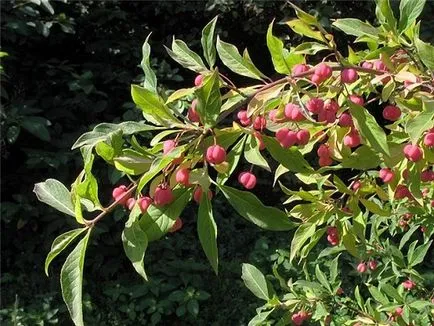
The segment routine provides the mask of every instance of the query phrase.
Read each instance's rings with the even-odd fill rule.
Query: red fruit
[[[409,177],[409,170],[407,169],[405,169],[402,174],[403,177],[406,181]]]
[[[366,103],[365,102],[363,98],[364,97],[358,96],[353,94],[349,96],[349,99],[351,102],[360,106],[362,106]]]
[[[342,113],[339,118],[339,125],[343,127],[348,127],[353,126],[353,121],[351,115],[348,113]]]
[[[371,69],[373,68],[373,63],[366,61],[362,63],[362,67],[364,68]]]
[[[168,232],[172,233],[177,231],[181,229],[183,225],[183,223],[182,219],[178,217],[173,225],[168,231]]]
[[[324,109],[324,102],[322,99],[316,98],[311,98],[306,104],[306,108],[311,112],[316,114],[320,112]]]
[[[424,226],[421,226],[420,229],[422,233],[425,233],[427,230],[428,229]]]
[[[167,154],[171,152],[176,146],[176,142],[173,140],[167,140],[163,142],[163,154]]]
[[[203,80],[203,75],[197,75],[195,78],[194,83],[196,87],[200,86],[202,84]]]
[[[138,204],[140,208],[142,213],[145,213],[151,204],[152,204],[153,200],[149,197],[145,196],[146,197],[140,197],[137,201]]]
[[[153,202],[154,200],[154,205],[159,206],[163,206],[171,203],[174,199],[172,190],[165,185],[159,185],[155,190],[154,195]]]
[[[381,71],[386,71],[388,70],[385,64],[380,60],[376,60],[375,62],[374,60],[374,69]]]
[[[339,244],[339,238],[335,236],[329,235],[327,237],[327,241],[333,246],[335,246]]]
[[[384,108],[382,113],[384,118],[391,121],[395,121],[399,119],[401,115],[401,110],[397,107],[393,105],[389,105]]]
[[[263,141],[262,134],[260,132],[256,131],[254,132],[254,136],[255,136],[259,146],[259,150],[261,151],[265,149],[265,145]]]
[[[262,131],[266,126],[266,120],[263,116],[260,116],[256,117],[253,123],[253,128],[257,130],[261,130]]]
[[[421,181],[426,182],[434,181],[434,171],[432,170],[425,170],[421,172]]]
[[[338,235],[338,231],[336,227],[328,227],[326,232],[327,232],[328,235],[336,236]]]
[[[327,100],[324,104],[324,109],[328,111],[335,112],[335,113],[339,110],[339,106],[337,102],[333,100]]]
[[[297,76],[303,73],[308,71],[310,69],[309,66],[308,66],[304,64],[296,64],[292,69],[292,74],[293,76]]]
[[[322,122],[333,123],[336,119],[336,113],[332,111],[331,111],[324,110],[319,112],[317,120],[319,121],[317,122]]]
[[[296,133],[297,143],[300,145],[305,145],[309,142],[310,136],[310,135],[309,131],[305,129],[301,129]]]
[[[370,270],[374,270],[376,269],[378,264],[377,261],[373,260],[372,260],[368,262],[368,265]]]
[[[238,177],[238,179],[239,183],[245,187],[247,189],[253,189],[256,185],[257,180],[255,175],[249,172],[241,172]]]
[[[197,111],[196,112],[197,99],[194,99],[192,102],[191,106],[188,110],[187,116],[190,121],[193,122],[200,122],[200,117]]]
[[[319,164],[321,167],[330,166],[333,162],[333,161],[330,157],[326,156],[328,157],[320,157],[319,160]]]
[[[404,288],[404,289],[409,290],[410,290],[416,286],[416,283],[409,279],[405,281],[402,284]]]
[[[422,149],[418,146],[416,145],[408,144],[404,147],[403,151],[407,159],[414,162],[420,161],[423,157],[423,153]]]
[[[411,197],[411,194],[408,188],[404,185],[398,185],[395,191],[394,198],[397,199],[402,199],[406,197]]]
[[[367,271],[367,267],[365,263],[364,262],[360,262],[357,267],[357,271],[360,273],[365,273]]]
[[[226,152],[224,148],[219,145],[213,145],[209,147],[208,148],[206,152],[206,160],[210,163],[215,164],[219,164],[225,161],[226,159]]]
[[[282,147],[287,148],[288,148],[294,145],[297,141],[296,133],[294,131],[290,130],[287,128],[281,128],[283,129],[279,129],[276,133],[276,139],[278,140]]]
[[[361,143],[361,139],[358,133],[352,131],[347,135],[345,136],[343,141],[345,146],[352,148],[359,146]]]
[[[395,315],[400,316],[402,316],[403,312],[403,308],[401,307],[397,307],[395,310]]]
[[[430,204],[432,208],[433,206],[434,208],[434,200],[431,200]]]
[[[330,151],[329,147],[325,144],[321,144],[318,149],[317,151],[317,155],[320,157],[329,157],[330,155]]]
[[[353,183],[351,187],[353,191],[357,191],[362,185],[362,183],[358,180],[354,182]]]
[[[132,210],[135,205],[136,201],[134,198],[128,198],[128,199],[125,204],[128,209],[131,210]]]
[[[305,119],[305,118],[302,113],[301,114],[300,108],[298,105],[290,103],[288,103],[285,107],[284,113],[286,118],[292,121],[301,121]]]
[[[311,77],[312,84],[313,83],[315,84],[318,85],[323,82],[323,81],[328,78],[325,78],[315,74],[314,73]]]
[[[292,315],[291,319],[294,325],[299,326],[303,324],[304,320],[303,316],[298,312],[298,313]]]
[[[203,192],[201,187],[197,187],[194,192],[193,194],[193,198],[195,202],[199,204],[200,203],[202,198],[202,194]],[[213,194],[211,190],[208,190],[208,199],[211,200],[213,196]]]
[[[426,134],[424,138],[424,145],[430,148],[433,147],[434,147],[434,132],[430,132]]]
[[[344,291],[341,287],[337,289],[336,293],[337,295],[341,295],[345,292]]]
[[[324,63],[320,63],[315,67],[314,74],[321,77],[325,79],[329,78],[332,74],[332,70],[328,65]]]
[[[424,188],[422,191],[422,197],[425,198],[427,197],[429,193],[429,189],[428,188]]]
[[[241,125],[246,126],[250,125],[251,124],[251,120],[248,116],[247,114],[247,110],[242,110],[237,113],[237,116],[240,121]]]
[[[379,172],[379,176],[382,180],[384,183],[388,183],[392,181],[395,175],[393,171],[390,169],[386,168],[382,168]]]
[[[175,178],[177,183],[182,184],[185,186],[189,186],[190,184],[189,182],[190,170],[186,168],[180,168],[176,173]]]
[[[131,194],[127,194],[127,188],[124,184],[120,186],[113,189],[112,195],[115,201],[122,205],[125,205],[128,200],[131,196]]]
[[[356,70],[351,68],[347,68],[341,71],[341,81],[344,83],[350,84],[354,82],[358,79],[358,74]]]

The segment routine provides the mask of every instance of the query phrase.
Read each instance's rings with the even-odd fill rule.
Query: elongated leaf
[[[292,229],[297,225],[290,220],[286,213],[274,207],[264,206],[256,196],[250,192],[237,190],[237,189],[221,185],[217,185],[232,206],[242,217],[264,229],[278,231],[284,231]]]
[[[319,266],[320,265],[316,265],[315,270],[315,275],[318,281],[331,293],[332,293],[332,290],[330,285],[325,274],[322,272]]]
[[[200,88],[197,89],[195,93],[196,93],[198,102],[197,101],[196,109],[199,114],[204,125],[208,128],[212,127],[216,124],[221,108],[222,104],[219,83],[219,75],[217,70],[215,70],[212,75],[206,77]]]
[[[84,231],[87,229],[85,228],[79,228],[77,229],[71,230],[58,236],[53,242],[51,246],[51,249],[46,258],[45,263],[45,272],[48,277],[48,269],[51,262],[58,255],[79,235]]]
[[[315,42],[306,42],[297,46],[293,51],[294,53],[298,54],[302,54],[313,55],[321,51],[325,50],[329,50],[328,46]]]
[[[151,49],[149,44],[148,41],[150,37],[151,34],[149,34],[146,39],[142,47],[142,57],[141,66],[144,72],[145,76],[145,78],[143,86],[147,89],[154,93],[158,92],[157,91],[157,81],[156,76],[150,65],[150,53]]]
[[[291,73],[291,68],[295,65],[303,62],[304,60],[303,56],[299,54],[291,53],[284,46],[283,42],[277,37],[272,34],[273,22],[268,27],[266,40],[268,49],[270,53],[275,70],[279,73],[287,75]]]
[[[290,256],[290,261],[292,261],[296,256],[300,254],[299,250],[300,250],[305,243],[312,237],[315,232],[316,228],[315,224],[306,223],[300,225],[295,232],[291,243]]]
[[[55,179],[48,179],[44,182],[35,184],[33,191],[36,195],[39,201],[43,202],[62,212],[71,216],[75,217],[74,208],[71,198],[71,195],[67,188],[59,181]]]
[[[79,137],[72,147],[74,149],[87,145],[91,146],[95,146],[97,143],[105,141],[111,138],[117,132],[121,131],[123,135],[130,135],[145,131],[155,130],[162,129],[158,127],[151,126],[138,122],[127,121],[119,124],[107,123],[102,123],[95,126],[93,130],[85,133]]]
[[[413,225],[408,231],[404,232],[406,233],[402,236],[398,249],[401,250],[411,237],[414,232],[420,228],[420,226],[416,224],[417,225]]]
[[[434,127],[434,101],[423,101],[423,111],[419,113],[416,117],[412,117],[408,122],[405,127],[406,132],[410,135],[410,139],[413,143],[417,143],[419,139],[425,131],[433,127]]]
[[[148,239],[146,233],[142,229],[139,224],[138,218],[141,214],[140,209],[137,204],[131,212],[128,220],[122,233],[122,237],[123,247],[127,257],[128,257],[137,273],[141,276],[147,281],[147,276],[144,267],[144,258],[145,254],[148,244]]]
[[[201,42],[204,56],[210,67],[211,69],[214,65],[216,60],[216,50],[215,45],[216,39],[215,32],[215,28],[218,17],[219,16],[217,16],[213,19],[203,28],[202,33]]]
[[[413,267],[422,262],[424,258],[428,251],[428,250],[432,243],[432,240],[420,246],[415,249],[413,254],[411,255],[409,255],[409,267]]]
[[[434,70],[434,55],[433,57],[434,50],[434,46],[428,43],[424,42],[418,38],[415,38],[414,43],[421,59],[425,66],[429,68],[430,70]]]
[[[422,12],[425,5],[426,0],[401,0],[399,8],[400,10],[399,31],[403,32],[417,19]]]
[[[246,137],[244,137],[239,140],[237,144],[235,144],[227,156],[227,161],[229,166],[228,171],[224,174],[219,174],[217,178],[217,183],[221,185],[224,185],[236,168],[238,164],[240,158],[243,151],[244,146],[246,139]]]
[[[247,140],[246,147],[244,151],[244,155],[246,160],[251,164],[259,166],[264,169],[271,172],[271,170],[268,164],[268,163],[262,155],[259,149],[259,146],[256,137],[252,135],[251,134]]]
[[[378,29],[358,19],[348,18],[342,19],[337,19],[332,25],[343,31],[345,33],[349,35],[360,36],[368,36],[374,39],[378,39],[378,35],[379,33]]]
[[[324,42],[324,39],[322,35],[319,31],[314,30],[311,26],[299,19],[293,19],[295,20],[287,21],[286,23],[293,31],[300,35],[315,39],[319,41]]]
[[[139,224],[142,230],[146,233],[149,242],[151,242],[160,239],[172,227],[176,220],[180,215],[191,198],[191,189],[184,189],[175,189],[173,192],[174,200],[170,204],[159,207],[152,205],[148,208],[147,212],[143,214],[139,221]]]
[[[370,143],[373,148],[379,152],[386,154],[386,156],[390,156],[390,152],[385,133],[381,126],[379,126],[375,119],[366,109],[361,106],[357,105],[353,103],[349,103],[350,107],[350,111],[353,118],[356,126],[362,137]]]
[[[242,278],[246,287],[257,297],[267,301],[271,299],[273,295],[273,290],[263,274],[255,266],[245,263],[242,266]]]
[[[272,310],[259,312],[257,315],[250,320],[247,326],[257,326],[261,325],[274,310],[274,307]]]
[[[66,304],[72,320],[76,326],[84,326],[82,307],[82,292],[83,274],[85,254],[91,230],[89,228],[84,238],[80,241],[67,258],[61,270],[60,276],[62,296]]]
[[[208,70],[199,55],[193,51],[188,47],[186,43],[180,40],[173,39],[172,44],[172,48],[171,50],[166,47],[166,50],[173,60],[177,61],[181,65],[186,68],[200,74],[207,72]]]
[[[146,115],[152,116],[158,123],[164,126],[171,126],[175,124],[180,124],[180,121],[178,120],[164,103],[164,101],[155,93],[137,85],[131,85],[131,94],[134,102],[143,112]]]
[[[362,145],[348,157],[345,157],[341,164],[345,168],[350,168],[362,170],[366,170],[374,168],[378,166],[381,162],[380,157],[379,159],[378,153],[368,146]]]
[[[374,299],[380,303],[384,305],[390,304],[389,303],[389,301],[386,296],[383,295],[380,290],[375,287],[371,285],[372,286],[368,286],[368,289]]]
[[[286,149],[282,148],[275,138],[263,135],[263,140],[266,146],[267,151],[270,153],[273,158],[290,171],[300,173],[308,173],[313,171],[312,167],[310,167],[309,163],[305,160],[300,152],[297,147],[293,147]]]
[[[282,90],[285,87],[286,83],[282,83],[274,86],[264,91],[257,93],[250,101],[247,108],[247,112],[248,116],[259,114],[263,112],[265,108],[267,103],[269,103],[273,98],[278,100]]]
[[[376,0],[376,14],[379,21],[387,26],[388,26],[388,30],[392,30],[390,31],[396,30],[396,19],[394,16],[389,0]]]
[[[218,274],[218,259],[217,236],[217,226],[214,220],[211,203],[208,196],[202,196],[199,208],[198,214],[197,227],[199,239],[203,249],[212,267],[216,274]]]
[[[222,41],[217,36],[217,51],[221,60],[229,69],[238,74],[255,79],[261,80],[264,76],[253,64],[241,56],[239,52],[235,46],[229,43]]]
[[[183,88],[179,89],[174,92],[167,98],[166,103],[166,104],[171,103],[182,98],[192,94],[194,93],[195,89],[196,88],[192,87],[190,88]]]

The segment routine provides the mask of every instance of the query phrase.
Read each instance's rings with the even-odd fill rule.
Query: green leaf
[[[325,45],[315,42],[306,42],[297,46],[293,51],[293,53],[297,54],[301,54],[314,55],[319,52],[325,50],[329,50],[329,47]]]
[[[290,261],[292,261],[299,253],[299,251],[303,246],[314,234],[316,229],[316,224],[306,223],[300,225],[295,232],[291,243],[290,252]]]
[[[349,35],[358,36],[368,36],[376,40],[378,37],[379,32],[378,29],[369,24],[362,21],[358,19],[348,18],[342,19],[337,19],[332,25]]]
[[[415,38],[414,43],[415,45],[420,58],[425,65],[425,66],[431,70],[434,70],[434,54],[433,56],[434,50],[434,46],[428,43],[424,42],[418,38]]]
[[[266,230],[282,231],[291,230],[297,225],[290,220],[286,213],[274,207],[264,206],[256,196],[250,192],[238,190],[227,186],[219,185],[218,186],[230,203],[238,213],[247,220]]]
[[[272,310],[259,312],[258,314],[249,321],[248,326],[257,326],[261,325],[274,310],[274,307]]]
[[[365,310],[364,301],[360,294],[360,291],[358,285],[357,285],[354,292],[355,298],[359,306],[362,310],[363,311]]]
[[[380,282],[380,289],[390,297],[394,299],[399,303],[403,302],[402,301],[402,297],[396,289],[389,284]]]
[[[272,33],[273,21],[269,26],[267,32],[266,40],[268,49],[270,53],[274,67],[277,72],[281,74],[287,75],[291,74],[291,70],[294,65],[304,62],[303,56],[299,54],[291,53],[285,48],[283,42],[279,38],[274,36]]]
[[[271,137],[263,135],[263,140],[266,146],[267,151],[270,153],[273,158],[290,171],[298,173],[311,173],[313,170],[300,152],[297,147],[293,146],[288,149],[284,149],[277,141],[277,140]]]
[[[401,250],[411,237],[414,232],[420,228],[420,226],[416,224],[415,224],[407,231],[405,233],[402,237],[400,241],[399,248],[398,246],[399,250]]]
[[[164,206],[158,207],[151,205],[145,214],[143,214],[139,221],[139,224],[142,230],[146,233],[149,242],[151,242],[160,239],[172,227],[176,220],[180,215],[191,198],[191,189],[184,189],[177,189],[173,190],[174,200],[169,204]]]
[[[84,171],[85,169],[84,180],[79,183],[75,185],[75,190],[78,196],[82,198],[87,199],[91,201],[95,207],[102,207],[99,200],[98,193],[98,184],[96,179],[93,175],[91,171],[94,159],[94,155],[92,154],[89,155],[89,159],[86,159],[86,155],[83,149],[89,146],[85,146],[81,148],[85,164]]]
[[[378,205],[372,201],[366,199],[360,198],[360,200],[367,209],[371,212],[380,216],[390,216],[391,214],[391,212],[387,210],[382,208]]]
[[[315,30],[309,25],[299,19],[296,19],[288,21],[285,23],[295,32],[300,35],[315,39],[319,41],[324,42],[325,40],[321,33],[321,32]]]
[[[366,170],[374,168],[378,166],[381,162],[380,157],[379,159],[378,153],[368,146],[363,145],[358,148],[349,156],[344,158],[341,164],[344,168],[349,168],[362,170]]]
[[[210,67],[211,69],[214,65],[216,60],[216,50],[215,45],[216,39],[215,32],[215,28],[218,17],[219,16],[217,16],[213,19],[203,28],[202,33],[201,42],[204,56]]]
[[[289,3],[291,6],[296,12],[297,17],[305,23],[311,25],[318,25],[319,22],[318,21],[316,17],[309,14],[301,9],[292,3],[290,1]]]
[[[195,87],[190,87],[192,88],[182,88],[175,91],[168,97],[165,103],[166,104],[171,103],[185,97],[194,93],[195,89]]]
[[[180,40],[173,39],[172,44],[172,48],[171,50],[166,47],[166,50],[173,60],[177,61],[181,65],[186,68],[200,74],[208,72],[208,70],[199,55],[193,51],[188,47],[186,43]]]
[[[389,303],[389,301],[386,296],[383,295],[380,291],[380,290],[375,287],[371,285],[367,287],[369,288],[368,289],[374,299],[380,303],[384,305],[390,304]]]
[[[419,16],[422,12],[425,5],[426,0],[401,0],[399,8],[400,12],[399,26],[398,28],[400,32],[404,32]]]
[[[413,255],[412,254],[410,258],[409,256],[409,267],[413,267],[422,262],[423,262],[423,260],[428,251],[428,250],[432,243],[432,240],[420,246],[415,249]]]
[[[197,101],[196,109],[200,116],[202,121],[206,128],[212,127],[216,124],[221,108],[222,104],[220,91],[219,84],[219,75],[217,70],[215,70],[212,75],[206,77],[202,84],[200,88],[197,89],[195,93],[196,93],[198,102]]]
[[[384,24],[390,28],[387,29],[392,30],[392,31],[396,29],[396,19],[394,16],[389,0],[376,0],[376,13],[377,17],[380,22],[380,23]]]
[[[255,136],[251,135],[249,135],[244,152],[245,159],[250,163],[257,166],[261,167],[266,170],[271,172],[271,170],[267,162],[260,152],[259,147],[259,145]]]
[[[261,80],[264,76],[254,65],[250,60],[250,62],[240,55],[236,47],[232,44],[221,41],[219,37],[217,37],[217,51],[222,62],[226,66],[232,71],[243,76],[249,77],[255,79]]]
[[[396,85],[393,79],[392,79],[382,88],[381,98],[383,102],[387,102],[394,91],[396,86]]]
[[[71,198],[71,195],[67,188],[60,182],[54,179],[48,179],[44,182],[35,184],[33,191],[36,195],[39,201],[43,202],[62,212],[71,216],[75,217],[74,208]]]
[[[50,264],[52,260],[60,254],[74,239],[84,231],[87,229],[85,228],[79,228],[77,229],[71,230],[56,237],[51,246],[51,249],[46,258],[45,263],[45,273],[48,277],[48,269]]]
[[[425,131],[429,129],[434,127],[434,101],[423,101],[423,111],[418,114],[417,116],[413,117],[409,120],[405,126],[405,130],[409,135],[410,139],[413,143],[417,143],[419,139]]]
[[[165,126],[171,126],[175,124],[180,124],[180,122],[173,114],[165,104],[163,100],[155,93],[137,85],[131,85],[131,94],[134,102],[143,112],[145,116],[148,115],[152,117],[159,124]]]
[[[360,133],[362,137],[370,143],[373,148],[379,152],[386,154],[386,156],[390,156],[390,152],[385,133],[381,126],[379,126],[374,117],[363,107],[350,102],[349,104],[350,108],[350,112],[354,120],[357,129]]]
[[[272,297],[274,292],[271,286],[259,269],[252,265],[246,263],[242,263],[242,278],[246,287],[257,297],[266,301],[270,300]]]
[[[141,228],[138,219],[141,213],[140,208],[136,205],[131,212],[129,218],[125,224],[125,227],[122,233],[122,238],[123,246],[126,256],[128,257],[137,273],[141,276],[146,280],[148,280],[144,267],[144,258],[145,254],[148,244],[148,239],[146,234]]]
[[[132,151],[128,151],[124,155],[116,157],[113,159],[115,167],[120,171],[124,172],[130,175],[139,175],[144,173],[150,169],[153,160],[139,153],[135,153]]]
[[[315,275],[317,279],[329,292],[333,294],[333,292],[329,283],[326,276],[325,275],[321,270],[319,266],[320,265],[316,265],[315,270]]]
[[[226,160],[228,163],[229,167],[228,171],[224,174],[219,174],[217,178],[217,183],[221,185],[224,185],[236,168],[238,164],[240,158],[243,151],[244,145],[247,137],[243,137],[234,145],[228,155]]]
[[[150,65],[150,53],[151,49],[149,44],[148,41],[151,35],[151,33],[150,33],[145,40],[145,41],[142,47],[142,57],[141,66],[145,75],[145,79],[143,84],[144,88],[145,88],[154,93],[158,92],[157,91],[157,81],[156,76]]]
[[[109,140],[114,134],[121,131],[123,135],[130,135],[145,131],[157,130],[162,128],[147,125],[139,122],[128,121],[119,124],[107,123],[102,123],[95,126],[93,130],[85,133],[79,137],[72,147],[74,149],[87,145],[91,146],[95,146],[97,143]]]
[[[89,228],[84,238],[80,241],[67,258],[61,270],[60,276],[62,295],[63,299],[66,304],[72,320],[76,326],[84,326],[82,307],[82,292],[83,274],[85,254],[91,230]]]
[[[359,254],[356,247],[356,239],[355,232],[350,229],[349,228],[346,222],[343,225],[343,233],[342,240],[345,247],[348,252],[352,255],[357,258],[359,258]]]
[[[47,128],[50,124],[50,122],[46,119],[41,117],[35,116],[26,116],[20,125],[21,127],[40,139],[47,142],[51,140],[49,132]]]
[[[217,236],[217,226],[214,220],[211,203],[208,196],[202,196],[199,208],[198,214],[197,227],[199,239],[203,249],[212,267],[216,274],[218,274],[218,259]]]

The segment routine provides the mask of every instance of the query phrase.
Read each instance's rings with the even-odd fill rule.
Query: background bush
[[[115,122],[140,119],[140,111],[135,109],[130,97],[130,83],[142,79],[138,64],[141,59],[141,43],[151,30],[153,67],[161,84],[168,89],[185,87],[192,84],[193,74],[179,70],[177,64],[169,60],[163,46],[171,43],[172,34],[184,40],[195,50],[199,46],[197,39],[203,26],[216,14],[220,15],[218,32],[224,39],[241,47],[248,47],[254,61],[262,71],[273,71],[264,40],[268,24],[274,17],[278,20],[294,16],[292,11],[284,1],[246,1],[214,0],[175,2],[79,1],[63,2],[13,1],[1,2],[1,51],[8,54],[2,55],[1,102],[1,218],[2,236],[1,279],[2,293],[0,321],[6,325],[71,324],[60,295],[58,277],[46,278],[43,272],[43,261],[52,241],[56,235],[71,228],[74,222],[60,216],[48,207],[37,202],[32,190],[33,184],[52,176],[68,185],[81,168],[78,152],[70,152],[70,147],[78,136],[100,122]],[[86,279],[85,314],[90,325],[135,325],[147,322],[155,324],[162,319],[167,323],[178,325],[244,325],[250,319],[257,304],[240,280],[241,262],[250,262],[258,267],[269,266],[272,260],[283,264],[290,237],[286,234],[268,233],[246,223],[222,205],[215,213],[220,232],[221,271],[218,278],[214,276],[199,246],[194,228],[194,209],[182,231],[154,244],[147,254],[146,261],[152,281],[144,283],[137,277],[123,253],[119,240],[125,214],[121,209],[98,225],[99,236],[93,237],[98,246],[91,246],[86,265]],[[323,1],[295,1],[304,10],[317,14],[326,25],[329,19],[346,16],[373,21],[375,16],[373,1]],[[434,2],[428,2],[423,15],[422,35],[426,41],[434,41],[432,16],[434,12]],[[100,185],[107,200],[113,185],[120,177],[114,169],[98,178],[106,182]],[[290,42],[298,43],[300,39],[282,25],[276,31],[292,36]],[[341,46],[347,44],[347,38],[338,33]],[[51,273],[60,273],[60,264],[54,264]],[[280,199],[269,196],[265,201],[272,204]]]

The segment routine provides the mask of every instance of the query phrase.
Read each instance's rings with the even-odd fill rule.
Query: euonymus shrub
[[[203,57],[194,52],[182,40],[174,39],[168,53],[176,62],[198,74],[192,87],[177,90],[168,96],[159,93],[156,77],[149,64],[150,48],[147,38],[143,46],[144,83],[131,86],[132,98],[145,117],[143,122],[103,123],[81,136],[72,147],[81,151],[85,167],[69,190],[57,180],[50,179],[35,186],[35,192],[40,200],[75,218],[80,227],[63,234],[55,239],[45,265],[47,275],[50,262],[69,245],[76,243],[63,265],[60,276],[63,298],[76,325],[83,325],[82,302],[82,283],[85,254],[94,226],[117,206],[122,205],[130,211],[122,236],[125,253],[138,273],[147,280],[143,261],[148,244],[182,228],[182,211],[192,200],[197,203],[197,230],[202,247],[214,271],[218,271],[217,229],[212,210],[214,192],[221,192],[238,214],[263,229],[281,231],[295,229],[288,257],[289,262],[304,266],[305,279],[287,281],[275,270],[273,278],[279,281],[285,293],[279,296],[262,273],[252,265],[243,265],[243,278],[248,288],[257,296],[267,302],[249,324],[300,325],[307,320],[328,324],[428,325],[432,323],[432,291],[424,288],[422,275],[415,269],[422,262],[430,247],[433,232],[434,130],[434,47],[419,38],[419,17],[425,1],[401,0],[399,20],[395,17],[388,0],[377,0],[378,27],[356,19],[339,19],[333,22],[332,27],[357,38],[353,43],[366,48],[356,52],[351,44],[345,49],[338,49],[333,34],[323,28],[315,17],[294,6],[297,17],[284,23],[309,41],[288,49],[273,33],[273,23],[267,28],[266,41],[276,72],[283,76],[273,81],[254,65],[246,48],[241,55],[236,47],[215,36],[216,17],[202,30]],[[103,207],[98,196],[98,181],[91,172],[96,156],[123,172],[129,181],[113,190],[113,202]],[[266,206],[250,190],[256,187],[255,169],[265,169],[289,198],[283,203],[287,209]],[[344,293],[338,275],[339,259],[343,253],[352,256],[355,273],[359,273],[360,283]],[[318,265],[312,271],[303,264],[316,244],[325,238],[329,246],[320,255],[329,257],[328,271]],[[217,69],[217,57],[228,70],[253,80],[250,86],[238,87]],[[291,172],[304,186],[299,189],[290,189],[279,181],[280,176]],[[346,310],[346,321],[334,321],[333,312]],[[145,132],[155,134],[150,143],[144,143],[139,135]],[[233,174],[241,186],[234,188],[225,184]],[[344,181],[337,176],[342,169],[353,177]],[[238,168],[243,161],[252,165],[246,170]],[[270,169],[270,160],[278,162],[277,170]],[[312,56],[324,58],[321,62],[312,62]],[[317,158],[309,161],[304,157],[310,153]],[[190,103],[189,111],[184,112],[186,100]]]

